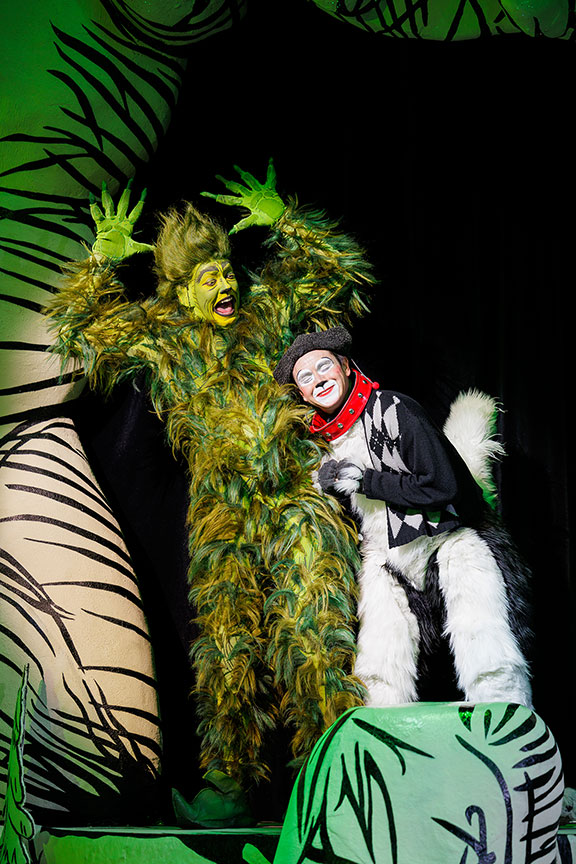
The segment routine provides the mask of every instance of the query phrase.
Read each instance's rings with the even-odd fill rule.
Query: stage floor
[[[34,840],[34,847],[38,864],[136,864],[234,864],[242,864],[246,861],[256,864],[272,864],[281,831],[281,825],[264,825],[249,829],[193,830],[167,826],[141,828],[127,827],[93,827],[63,828],[53,827],[40,829]],[[259,851],[260,856],[253,853],[247,846]],[[245,851],[250,857],[243,857]]]
[[[281,825],[263,825],[252,829],[192,830],[166,826],[144,828],[98,827],[40,829],[34,841],[34,847],[38,864],[144,864],[246,864],[272,864],[281,831]],[[559,864],[576,864],[576,823],[559,829]],[[413,862],[400,862],[400,864],[413,864]]]

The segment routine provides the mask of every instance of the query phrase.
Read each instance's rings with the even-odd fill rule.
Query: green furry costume
[[[338,504],[314,491],[309,475],[321,457],[321,446],[305,435],[304,410],[275,382],[270,370],[298,333],[347,323],[365,309],[363,297],[369,282],[369,270],[357,245],[319,212],[305,212],[292,202],[276,220],[267,243],[277,252],[257,283],[244,292],[238,320],[230,327],[216,327],[178,302],[163,262],[161,238],[156,247],[158,294],[140,303],[125,300],[114,262],[96,253],[72,267],[48,311],[58,331],[54,348],[65,360],[81,357],[91,384],[107,392],[117,382],[145,370],[155,411],[165,421],[170,444],[185,456],[189,471],[189,594],[201,635],[190,650],[196,674],[195,694],[201,739],[201,765],[206,769],[219,769],[246,785],[270,773],[260,754],[264,735],[281,719],[294,727],[293,756],[306,757],[322,732],[346,709],[363,703],[363,686],[351,673],[354,655],[355,574],[358,567],[355,531],[340,518]]]

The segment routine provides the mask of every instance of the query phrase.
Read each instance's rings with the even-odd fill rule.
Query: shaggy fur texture
[[[475,389],[458,394],[450,408],[449,415],[444,425],[444,433],[460,454],[470,471],[482,489],[485,499],[490,506],[494,506],[497,494],[493,471],[493,463],[505,455],[505,451],[501,442],[496,438],[498,413],[501,409],[496,400],[489,395]]]
[[[216,259],[229,259],[231,253],[228,235],[217,223],[200,212],[190,203],[186,203],[181,211],[175,208],[160,217],[160,229],[155,249],[155,270],[158,280],[157,294],[162,298],[176,301],[176,289],[190,280],[197,265]]]
[[[352,509],[359,521],[362,538],[362,565],[359,576],[360,593],[358,651],[355,672],[368,685],[368,704],[381,707],[416,700],[419,653],[423,646],[429,652],[441,634],[449,637],[458,682],[465,698],[473,701],[508,700],[531,706],[531,692],[525,652],[530,634],[528,623],[528,573],[504,528],[487,508],[485,523],[476,529],[462,528],[433,537],[423,536],[401,546],[389,547],[386,502],[367,498],[358,492],[358,477],[372,462],[362,423],[357,422],[347,433],[333,442],[328,458],[352,462],[361,469],[344,468],[338,491],[350,491]],[[463,448],[465,460],[493,503],[495,490],[491,476],[490,462],[502,454],[502,447],[493,439],[496,405],[491,398],[476,392],[458,398],[447,428],[455,446]],[[439,620],[443,634],[434,631]]]
[[[531,707],[531,692],[525,659],[511,628],[508,615],[508,598],[505,579],[489,547],[475,530],[464,528],[449,535],[439,548],[437,555],[440,587],[446,608],[446,622],[445,633],[449,638],[456,669],[458,683],[468,701],[508,701]]]
[[[169,442],[187,459],[189,479],[190,596],[201,635],[190,651],[195,669],[202,767],[222,769],[245,784],[268,775],[260,751],[267,732],[281,719],[292,726],[294,756],[303,759],[324,730],[346,709],[363,703],[364,686],[352,672],[355,650],[355,576],[358,566],[355,530],[341,517],[338,505],[318,494],[310,482],[310,473],[322,456],[322,447],[306,438],[303,410],[273,380],[270,370],[296,334],[314,325],[325,328],[347,321],[364,309],[369,273],[360,249],[321,214],[301,214],[291,209],[284,214],[272,235],[278,257],[266,267],[263,282],[252,286],[244,299],[239,320],[233,327],[216,329],[176,303],[175,283],[194,261],[179,259],[178,238],[190,228],[176,216],[164,227],[159,246],[170,235],[170,254],[161,247],[156,256],[161,277],[161,295],[138,304],[126,302],[114,270],[90,260],[74,267],[49,311],[58,331],[55,349],[64,359],[79,357],[84,361],[91,383],[106,391],[123,378],[145,370],[155,411],[165,420]],[[212,257],[222,257],[220,239]]]

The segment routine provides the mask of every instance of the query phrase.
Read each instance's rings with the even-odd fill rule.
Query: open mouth
[[[227,317],[234,315],[235,311],[235,302],[232,297],[228,297],[219,301],[214,307],[214,312],[219,315]]]

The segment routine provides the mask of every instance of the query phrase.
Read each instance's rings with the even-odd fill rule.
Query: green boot
[[[245,794],[237,782],[223,772],[214,769],[207,772],[203,777],[210,785],[200,790],[190,803],[176,789],[172,789],[172,802],[177,824],[181,827],[230,828],[251,827],[256,821],[253,816]]]

